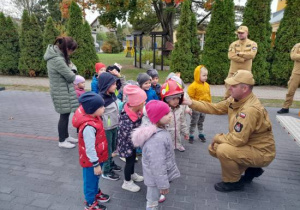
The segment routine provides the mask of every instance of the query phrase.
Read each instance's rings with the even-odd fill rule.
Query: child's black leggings
[[[132,156],[126,158],[126,162],[124,170],[124,174],[125,178],[126,181],[130,181],[131,179],[131,175],[134,174],[134,168],[136,156],[136,149],[133,149]]]

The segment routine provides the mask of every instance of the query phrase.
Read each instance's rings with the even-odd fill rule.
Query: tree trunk
[[[154,8],[156,12],[157,17],[161,24],[162,29],[167,33],[166,38],[165,36],[166,41],[173,43],[173,31],[174,13],[175,11],[171,9],[174,7],[174,4],[170,3],[164,3],[161,1],[156,1],[154,0],[153,3]],[[166,9],[163,7],[167,7],[168,9],[167,11],[163,11]]]

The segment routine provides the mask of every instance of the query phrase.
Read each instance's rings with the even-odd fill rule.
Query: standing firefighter
[[[235,72],[240,69],[247,70],[251,72],[252,66],[252,61],[255,57],[257,52],[257,43],[249,39],[248,38],[248,27],[244,26],[240,26],[236,32],[238,36],[239,40],[236,41],[232,43],[229,47],[228,53],[228,57],[231,61],[230,65],[230,69],[227,78],[232,77]],[[226,92],[224,98],[227,99],[230,95],[227,85],[226,88]]]
[[[297,43],[292,49],[290,54],[291,60],[295,61],[294,62],[294,66],[292,72],[292,74],[288,82],[288,91],[286,95],[286,99],[283,105],[283,108],[278,111],[277,113],[281,114],[290,112],[289,111],[289,108],[291,105],[292,104],[294,95],[300,83],[300,43]]]
[[[222,192],[239,190],[243,189],[245,183],[251,183],[254,177],[260,176],[264,170],[260,167],[265,167],[269,165],[275,157],[275,145],[272,130],[272,126],[267,112],[255,95],[252,92],[254,81],[252,73],[246,70],[238,70],[232,77],[225,80],[229,88],[232,97],[215,104],[203,101],[191,101],[185,98],[183,103],[188,105],[194,110],[209,114],[215,114],[219,115],[228,114],[229,128],[229,132],[225,134],[224,133],[218,134],[213,138],[213,142],[209,146],[209,153],[214,157],[218,158],[221,164],[222,172],[222,182],[215,184],[215,189]],[[246,174],[241,176],[244,172]]]

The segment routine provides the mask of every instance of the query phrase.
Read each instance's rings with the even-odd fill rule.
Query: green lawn
[[[131,65],[133,67],[134,58],[126,57],[125,58],[125,53],[114,54],[110,54],[103,53],[99,54],[98,55],[100,62],[101,62],[108,66],[109,65],[113,65],[114,63],[118,63],[125,67],[126,69],[126,67]]]
[[[134,64],[134,58],[131,58],[125,57],[125,53],[113,54],[105,54],[101,53],[103,54],[98,54],[100,61],[101,62],[108,66],[109,65],[113,65],[114,63],[118,63],[122,65],[123,67],[121,73],[121,74],[125,76],[126,80],[136,80],[138,74],[142,72],[146,72],[146,69],[135,68],[133,62]],[[160,83],[162,83],[166,80],[165,79],[170,72],[170,71],[159,71]]]

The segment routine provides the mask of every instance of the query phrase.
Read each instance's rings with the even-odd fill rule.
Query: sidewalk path
[[[82,170],[78,162],[78,148],[69,150],[58,148],[57,135],[57,124],[59,116],[54,110],[49,93],[41,92],[13,91],[0,91],[0,204],[0,210],[83,210],[84,199],[82,189]],[[227,193],[221,193],[214,190],[213,185],[221,180],[220,162],[208,154],[207,148],[210,141],[216,133],[227,132],[228,128],[227,116],[207,115],[204,128],[208,140],[205,144],[198,141],[191,145],[184,141],[186,152],[176,152],[176,161],[182,176],[171,184],[170,192],[167,196],[167,200],[161,205],[160,210],[292,210],[300,210],[300,150],[298,146],[283,130],[276,120],[276,112],[278,108],[267,108],[272,121],[277,151],[276,159],[265,169],[265,173],[251,184],[246,186],[244,191]],[[106,204],[109,210],[145,210],[145,202],[146,188],[143,183],[138,183],[142,190],[136,194],[121,189],[123,175],[123,171],[119,173],[122,178],[118,181],[110,181],[101,179],[100,184],[102,190],[111,196],[111,201]],[[142,173],[140,159],[136,165],[136,172]],[[291,109],[289,115],[297,116],[299,110]],[[71,136],[76,136],[76,130],[70,126],[69,130]],[[116,163],[124,168],[124,163],[115,157]]]
[[[10,85],[8,84],[17,85],[21,85],[38,86],[49,87],[49,82],[48,78],[31,78],[27,77],[11,76],[6,76],[0,75],[0,84],[5,84]],[[259,97],[257,98],[270,99],[285,99],[286,91],[287,93],[287,88],[274,86],[255,86],[254,89],[254,93]],[[212,96],[224,96],[225,92],[225,90],[224,85],[211,85],[211,92]],[[300,87],[296,92],[294,98],[295,101],[300,101]],[[91,84],[91,80],[87,80],[86,83],[86,89],[90,91]]]

